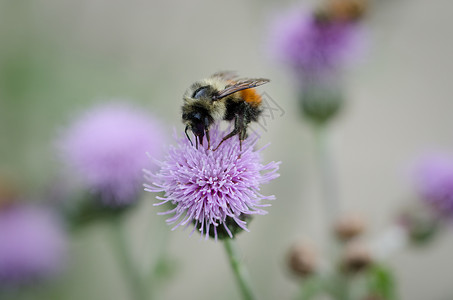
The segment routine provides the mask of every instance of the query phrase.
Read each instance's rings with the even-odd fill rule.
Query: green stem
[[[336,289],[332,296],[338,299],[339,300],[351,300],[350,289],[350,279],[348,275],[340,274],[335,275],[338,276],[333,280],[336,280]]]
[[[333,225],[336,220],[340,207],[334,173],[332,159],[329,149],[328,140],[328,131],[325,125],[318,125],[315,129],[316,147],[317,161],[319,169],[321,182],[322,195],[326,213],[327,222],[329,228]]]
[[[154,245],[154,251],[149,251],[157,254],[151,258],[152,264],[148,267],[147,278],[148,290],[150,295],[155,296],[159,291],[163,282],[162,283],[162,277],[169,274],[162,274],[162,272],[168,272],[168,256],[167,251],[169,238],[168,231],[169,233],[168,225],[164,222],[159,222],[159,225],[153,224],[158,227],[155,240],[153,241]]]
[[[303,279],[303,283],[302,281],[301,286],[300,292],[297,298],[295,299],[300,300],[309,300],[313,299],[317,296],[322,292],[324,287],[323,284],[323,280],[321,277],[314,275],[310,276],[310,277]]]
[[[144,300],[149,299],[146,288],[143,283],[142,279],[136,267],[135,267],[128,249],[123,229],[121,225],[121,218],[116,218],[111,222],[113,248],[115,251],[115,255],[117,256],[118,262],[128,283],[130,291],[132,295],[134,300]]]
[[[255,299],[254,295],[253,295],[247,271],[242,263],[241,263],[234,240],[229,238],[225,238],[223,242],[232,268],[237,282],[240,288],[242,295],[243,300],[250,300]]]

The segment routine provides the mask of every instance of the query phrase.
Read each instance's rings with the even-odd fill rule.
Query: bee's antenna
[[[193,144],[187,131],[188,131],[189,127],[188,124],[185,128],[185,132],[186,136],[190,142],[193,147]]]

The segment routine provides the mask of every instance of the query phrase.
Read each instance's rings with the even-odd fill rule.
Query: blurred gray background
[[[277,195],[267,216],[257,217],[250,226],[251,232],[241,234],[237,239],[260,299],[290,299],[298,289],[297,284],[285,269],[285,254],[290,244],[301,238],[310,239],[323,247],[327,233],[314,157],[313,136],[309,126],[301,119],[296,108],[294,91],[287,69],[270,60],[266,53],[267,33],[273,16],[296,4],[291,1],[156,1],[58,0],[14,1],[0,0],[0,149],[1,171],[19,182],[26,194],[43,195],[59,172],[51,141],[74,115],[100,100],[112,98],[124,98],[141,105],[164,121],[170,135],[173,128],[181,131],[180,110],[182,92],[194,81],[219,70],[236,70],[243,76],[271,78],[272,82],[262,88],[286,111],[282,117],[275,117],[267,126],[260,143],[273,143],[264,153],[265,161],[281,160],[281,177],[265,187],[263,193]],[[372,2],[367,27],[371,44],[365,60],[347,75],[348,103],[342,114],[332,125],[332,146],[343,211],[358,211],[366,216],[369,227],[367,235],[371,239],[387,228],[400,206],[414,197],[409,171],[412,160],[429,149],[453,150],[453,98],[452,79],[453,62],[452,1],[378,0]],[[188,236],[189,231],[176,230],[170,234],[169,252],[179,264],[175,278],[162,288],[159,299],[237,299],[239,295],[221,244]],[[74,237],[72,244],[71,261],[59,287],[51,292],[36,293],[29,299],[125,299],[129,297],[125,284],[111,253],[106,228],[100,225]],[[436,243],[424,249],[406,249],[392,256],[387,263],[395,269],[401,299],[453,299],[453,293],[453,231],[447,231]],[[156,216],[152,195],[146,195],[143,205],[129,216],[128,231],[137,262],[146,265],[160,241],[151,234],[159,226],[166,230],[163,217]],[[308,8],[316,2],[305,1]]]

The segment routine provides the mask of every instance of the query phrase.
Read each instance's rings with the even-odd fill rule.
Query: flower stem
[[[329,149],[328,140],[328,131],[325,125],[318,125],[315,129],[317,160],[320,174],[322,194],[326,215],[326,219],[329,228],[333,225],[337,217],[340,207],[334,173],[332,159]]]
[[[115,251],[115,255],[117,256],[118,262],[128,283],[130,291],[133,297],[132,299],[139,300],[144,300],[149,299],[146,288],[144,285],[141,277],[131,258],[131,256],[128,250],[126,241],[123,229],[121,225],[121,218],[115,218],[111,223],[113,248]]]
[[[336,283],[336,289],[332,292],[332,297],[339,300],[351,300],[350,287],[351,282],[351,278],[347,275],[341,274],[335,274],[336,278],[335,276],[332,280]]]
[[[169,230],[167,224],[164,222],[159,222],[159,225],[157,225],[156,236],[153,241],[154,245],[153,249],[149,251],[156,254],[152,259],[152,263],[148,267],[146,277],[146,282],[148,286],[149,295],[154,296],[151,298],[159,298],[158,294],[161,289],[164,283],[164,279],[168,279],[170,270],[168,268],[173,266],[169,266],[168,251],[167,251],[169,239],[169,235],[168,234]]]
[[[250,300],[255,299],[251,289],[250,284],[249,277],[246,269],[240,260],[234,240],[230,238],[226,238],[224,241],[224,245],[232,268],[238,284],[240,288],[242,295],[243,300]]]
[[[301,289],[299,294],[296,300],[309,300],[314,299],[322,292],[325,287],[324,286],[323,280],[320,276],[314,275],[304,279],[301,285]]]

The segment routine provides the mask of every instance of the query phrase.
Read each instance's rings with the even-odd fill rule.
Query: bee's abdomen
[[[260,95],[257,93],[255,89],[249,88],[251,89],[247,89],[240,91],[240,94],[241,98],[251,106],[255,107],[259,107],[261,103],[262,100]]]
[[[239,115],[243,115],[246,125],[252,121],[257,121],[260,114],[261,114],[262,110],[260,106],[256,106],[242,100],[238,102],[238,98],[229,98],[226,102],[226,110],[225,114],[224,119],[230,121],[234,119]]]

